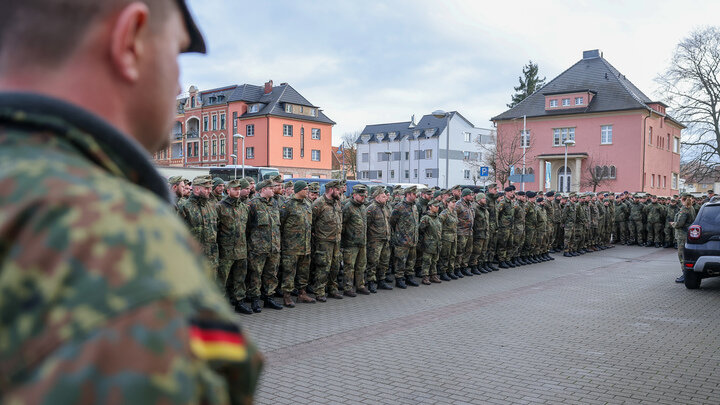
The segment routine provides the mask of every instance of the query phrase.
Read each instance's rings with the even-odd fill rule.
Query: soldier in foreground
[[[0,342],[0,402],[11,404],[127,403],[220,404],[251,403],[262,360],[241,331],[233,312],[205,272],[209,267],[198,244],[173,210],[167,183],[156,171],[146,156],[166,147],[179,91],[177,57],[180,52],[205,52],[203,41],[183,1],[161,0],[135,1],[39,0],[3,2],[4,20],[0,27],[0,183],[5,185],[0,196],[0,228],[16,230],[0,234]],[[211,337],[220,333],[225,337],[222,351]]]
[[[342,215],[343,220],[342,243],[342,249],[344,272],[344,278],[343,295],[351,297],[355,297],[357,292],[364,295],[369,295],[370,291],[365,286],[367,218],[366,208],[363,204],[367,195],[367,186],[360,184],[353,186],[353,192],[350,200],[343,206]]]
[[[214,278],[218,265],[217,226],[217,214],[215,205],[210,201],[211,187],[211,183],[208,177],[204,176],[197,176],[193,181],[193,193],[179,208],[179,213],[187,225],[191,233],[202,247],[207,258],[210,262],[213,270],[212,275]]]
[[[327,296],[336,299],[343,299],[338,289],[337,280],[340,258],[340,244],[342,229],[342,208],[339,200],[343,185],[335,179],[325,184],[325,194],[317,199],[312,205],[312,234],[314,247],[313,260],[315,272],[315,283],[313,287],[318,302],[327,302]]]
[[[275,194],[273,190],[274,186],[272,180],[264,180],[256,185],[257,195],[249,202],[248,226],[248,237],[250,249],[248,294],[251,300],[251,307],[254,312],[261,312],[260,301],[263,296],[266,307],[278,310],[284,308],[274,300],[273,296],[278,284],[277,274],[280,257],[280,220],[279,211],[272,200]]]
[[[393,210],[390,216],[389,223],[391,227],[391,242],[394,248],[394,259],[396,287],[404,289],[409,285],[417,287],[419,284],[414,278],[414,268],[416,248],[418,240],[418,222],[419,220],[415,203],[416,195],[416,186],[410,186],[403,191],[405,199],[398,203]]]
[[[309,303],[316,303],[315,299],[307,295],[311,254],[311,233],[312,217],[311,204],[307,199],[308,187],[305,181],[300,180],[293,184],[294,195],[285,202],[280,210],[282,266],[283,277],[282,288],[284,306],[291,307],[295,306],[291,296],[292,291],[296,288],[298,289],[298,302]]]
[[[390,257],[390,249],[389,242],[390,230],[389,221],[390,211],[387,203],[389,199],[389,195],[383,186],[377,186],[372,188],[372,194],[373,202],[367,207],[367,262],[366,275],[368,284],[368,288],[371,293],[376,293],[377,289],[388,290],[392,290],[393,287],[384,280],[389,267]]]

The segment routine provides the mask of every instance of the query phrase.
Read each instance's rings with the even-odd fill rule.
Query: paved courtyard
[[[554,261],[405,290],[381,291],[377,294],[313,304],[300,304],[295,308],[240,317],[244,327],[266,356],[266,366],[256,401],[261,404],[417,404],[560,403],[602,404],[609,403],[720,404],[720,278],[703,281],[701,290],[691,291],[673,281],[679,273],[676,251],[669,249],[619,247],[574,258],[557,257]]]

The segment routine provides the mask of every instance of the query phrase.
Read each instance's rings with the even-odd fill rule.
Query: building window
[[[225,146],[226,148],[225,142],[225,138],[221,138],[220,141],[220,155],[223,156],[226,154],[226,151]]]
[[[208,131],[209,127],[209,118],[206,116],[204,116],[203,119],[203,131]]]
[[[258,104],[254,104],[249,107],[249,112],[251,113],[255,113],[259,111],[259,106]]]
[[[680,147],[680,140],[678,137],[674,137],[673,140],[673,152],[675,153],[679,153]]]
[[[382,172],[383,171],[379,170],[377,172],[377,178],[380,179],[382,178]]]
[[[612,125],[604,125],[606,126],[601,126],[601,144],[612,144]]]
[[[254,136],[254,124],[249,124],[251,125],[246,125],[246,135],[247,137],[251,137]]]
[[[427,178],[433,178],[433,169],[426,169],[425,176]]]
[[[205,140],[203,142],[203,156],[207,157],[208,155],[208,142],[209,141]]]
[[[361,178],[366,179],[369,177],[367,171],[362,171],[361,174]]]
[[[196,100],[194,95],[192,98],[191,96],[191,108],[195,108],[196,106]]]
[[[556,99],[552,99],[554,100],[550,100],[550,107],[557,107],[558,105],[558,103]]]
[[[312,128],[311,131],[311,139],[316,140],[320,140],[321,138],[321,130],[318,128]]]
[[[563,99],[562,100],[562,106],[570,106],[570,98],[565,98]]]
[[[464,137],[464,141],[467,142],[471,142],[471,133],[469,132],[465,132],[463,133]]]
[[[555,128],[553,131],[553,146],[564,146],[563,142],[568,139],[575,140],[575,128]]]
[[[233,117],[232,115],[233,123],[233,132],[234,134],[237,133],[237,127],[238,129],[237,122],[237,112],[233,112]]]
[[[662,186],[663,188],[667,188],[666,185],[667,176],[663,176],[663,186]]]
[[[464,176],[463,174],[464,179],[470,179],[470,170],[466,169],[464,171]]]
[[[284,147],[283,150],[283,158],[286,159],[293,159],[293,148],[289,147]]]
[[[212,141],[212,151],[211,149],[212,156],[217,156],[217,141],[218,140],[214,139]]]
[[[672,173],[671,176],[671,188],[673,189],[677,189],[678,187],[678,176],[676,173]]]
[[[418,176],[418,171],[417,169],[413,169],[413,178],[417,178]]]
[[[320,161],[320,150],[311,150],[311,160],[314,161]]]
[[[226,116],[224,113],[220,115],[220,129],[222,130],[226,129]]]
[[[405,179],[409,179],[410,177],[409,170],[405,170],[404,173],[404,177]]]
[[[611,165],[609,169],[609,176],[611,179],[615,179],[616,177],[616,167],[613,165]]]
[[[651,188],[654,188],[655,186],[655,176],[653,173],[651,176]]]
[[[521,142],[521,147],[526,148],[530,146],[530,130],[525,130],[521,131],[521,138],[522,144]]]
[[[584,103],[584,97],[575,97],[575,105],[583,105]]]
[[[362,162],[368,162],[369,160],[369,153],[362,153],[361,159],[362,157]]]
[[[292,113],[292,105],[287,103],[286,102],[285,109],[286,113]]]
[[[254,147],[247,147],[246,150],[246,159],[254,159]]]
[[[394,179],[395,177],[395,170],[390,170],[390,178]]]
[[[284,124],[283,127],[283,136],[287,136],[292,137],[293,135],[293,126],[291,125]]]
[[[192,157],[192,152],[193,144],[188,143],[186,146],[187,148],[186,156],[190,157],[191,155]]]
[[[425,159],[432,159],[432,152],[434,152],[430,149],[426,149],[428,150],[425,150]]]
[[[217,130],[217,115],[212,115],[212,130]]]
[[[470,159],[470,152],[468,151],[464,151],[463,153],[464,157],[463,159],[467,161],[468,160]]]
[[[649,134],[648,139],[649,145],[652,145],[653,143],[653,134],[652,127],[649,127]]]
[[[409,160],[409,151],[406,151],[405,154],[405,160]]]

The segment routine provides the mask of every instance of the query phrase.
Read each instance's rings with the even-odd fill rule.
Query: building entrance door
[[[570,192],[571,184],[571,170],[565,167],[561,167],[558,171],[558,188],[560,192]]]

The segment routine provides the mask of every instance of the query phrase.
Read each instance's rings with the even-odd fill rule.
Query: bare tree
[[[607,183],[616,177],[615,166],[608,162],[606,158],[596,159],[591,156],[587,159],[585,169],[582,173],[580,183],[580,187],[592,187],[592,191],[596,192],[598,187]]]
[[[684,160],[697,163],[693,167],[697,170],[706,170],[708,174],[714,172],[720,165],[720,81],[717,76],[720,65],[720,29],[716,27],[706,27],[694,31],[678,44],[667,70],[655,79],[660,86],[660,92],[666,97],[675,117],[687,127],[682,144],[684,148]]]
[[[342,143],[345,167],[341,169],[347,171],[347,176],[357,179],[357,151],[356,142],[360,135],[359,130],[354,132],[346,132],[341,138]]]
[[[490,168],[490,177],[493,177],[498,185],[504,185],[507,183],[513,167],[518,168],[518,165],[522,165],[523,157],[523,151],[522,126],[518,123],[511,125],[504,125],[498,128],[494,148],[487,145],[479,145],[485,152],[485,160]],[[530,137],[525,153],[527,154],[532,148],[534,141],[532,137]],[[516,171],[521,174],[521,169]]]

